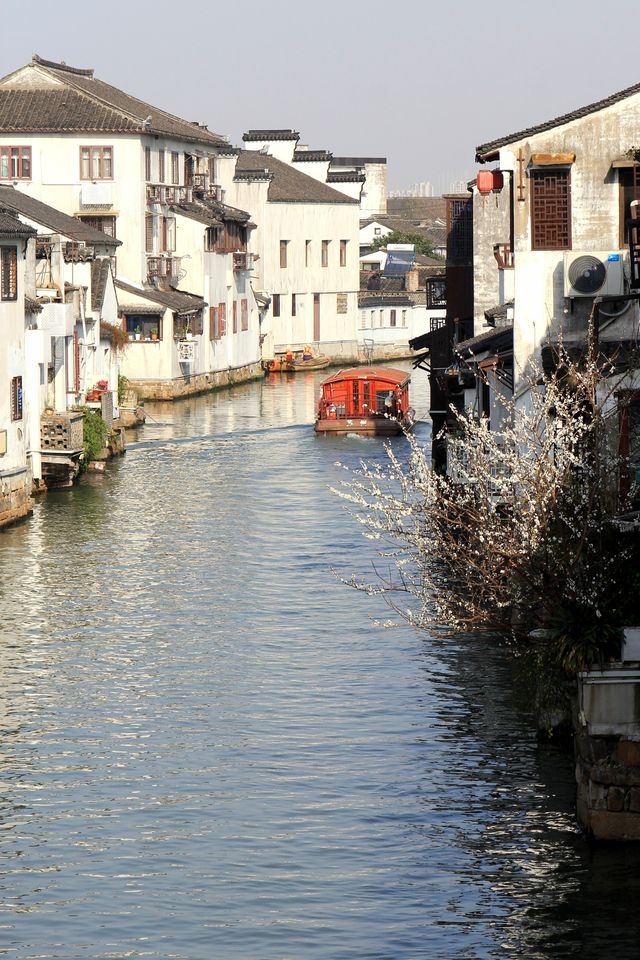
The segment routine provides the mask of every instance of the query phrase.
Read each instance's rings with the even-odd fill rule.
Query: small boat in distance
[[[351,433],[374,436],[392,436],[413,428],[414,422],[414,412],[409,405],[409,390],[410,376],[407,372],[387,367],[356,367],[340,371],[322,382],[317,416],[314,428],[316,432],[322,434]]]
[[[282,353],[276,353],[273,359],[263,361],[263,367],[267,373],[288,373],[318,370],[326,368],[330,362],[330,357],[320,354],[315,354],[310,346],[306,346],[301,350],[288,350]]]

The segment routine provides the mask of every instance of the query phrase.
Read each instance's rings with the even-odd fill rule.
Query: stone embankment
[[[579,675],[577,715],[574,720],[576,756],[577,814],[580,823],[595,840],[640,840],[640,662],[609,663],[603,670],[593,670]]]

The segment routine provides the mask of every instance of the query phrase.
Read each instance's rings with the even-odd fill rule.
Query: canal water
[[[0,536],[0,956],[14,958],[176,958],[180,960],[447,960],[451,958],[590,958],[638,956],[640,859],[634,851],[589,849],[573,824],[571,764],[549,748],[538,748],[528,716],[513,700],[509,669],[500,650],[474,640],[446,641],[405,628],[389,630],[378,624],[389,616],[382,600],[355,593],[337,580],[332,568],[367,574],[375,558],[358,525],[330,489],[342,475],[335,461],[350,465],[385,455],[378,440],[315,438],[311,425],[320,374],[259,382],[172,405],[148,405],[148,424],[131,438],[126,457],[74,489],[39,500],[32,520]],[[422,414],[428,405],[417,373],[414,403]]]

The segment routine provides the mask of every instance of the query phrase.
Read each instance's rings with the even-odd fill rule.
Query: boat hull
[[[290,360],[278,357],[264,362],[264,367],[267,373],[290,373],[303,372],[323,369],[329,366],[330,362],[330,358],[326,356],[318,356],[307,359],[297,358]]]
[[[393,418],[379,417],[355,417],[317,419],[314,426],[315,433],[326,435],[336,435],[353,434],[365,436],[380,436],[385,437],[396,436],[413,428],[413,420],[405,418],[401,421]]]

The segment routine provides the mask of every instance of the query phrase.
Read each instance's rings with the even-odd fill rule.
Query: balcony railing
[[[253,256],[251,253],[243,252],[233,252],[233,269],[237,272],[247,271],[251,269],[253,261]]]
[[[146,184],[146,199],[148,204],[167,204],[185,202],[191,202],[193,198],[193,188],[190,186],[170,185],[164,184]]]
[[[494,256],[500,270],[514,268],[514,254],[511,248],[511,245],[507,243],[498,243],[493,246]]]
[[[446,288],[446,279],[441,276],[436,278],[428,278],[426,284],[427,309],[445,308],[447,303]]]
[[[165,278],[171,281],[176,281],[180,278],[181,268],[181,257],[172,256],[168,257],[160,256],[147,257],[147,276],[149,283],[159,278]]]

